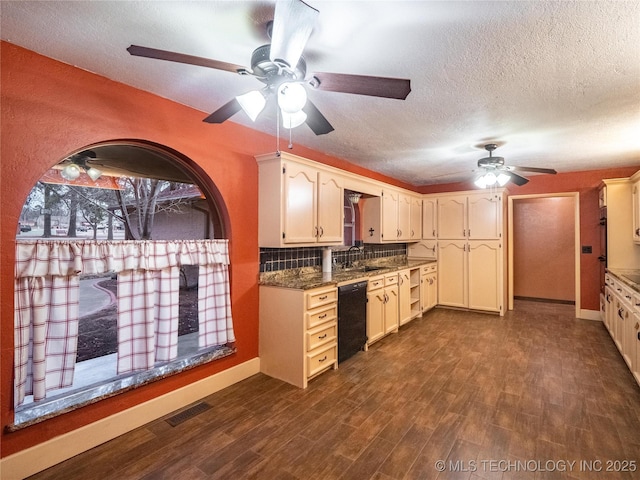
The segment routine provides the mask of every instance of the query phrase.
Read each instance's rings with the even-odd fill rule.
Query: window
[[[95,401],[189,367],[235,352],[230,300],[228,242],[224,237],[218,210],[172,156],[153,148],[137,145],[101,145],[66,158],[43,176],[26,200],[17,234],[16,261],[15,424],[30,424],[39,418]]]

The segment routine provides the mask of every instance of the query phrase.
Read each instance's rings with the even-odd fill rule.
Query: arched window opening
[[[67,157],[44,174],[31,191],[22,210],[17,236],[16,265],[15,424],[18,428],[171,374],[233,353],[235,349],[230,300],[228,246],[219,207],[197,176],[174,153],[156,146],[131,142],[94,145]]]

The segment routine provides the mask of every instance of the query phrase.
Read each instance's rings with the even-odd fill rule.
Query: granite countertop
[[[640,270],[634,269],[629,269],[607,268],[606,271],[616,277],[616,279],[620,281],[631,288],[636,292],[640,293],[640,283],[633,280],[640,280]],[[633,279],[634,275],[637,278]],[[631,278],[628,277],[631,276]]]
[[[376,270],[366,271],[364,266],[346,269],[339,269],[335,270],[330,273],[323,273],[316,267],[312,267],[297,269],[284,270],[261,275],[259,284],[263,286],[270,286],[304,290],[333,285],[338,286],[341,284],[352,283],[366,280],[370,277],[396,272],[408,268],[412,268],[437,262],[433,259],[411,259],[400,263],[381,265],[375,265]]]

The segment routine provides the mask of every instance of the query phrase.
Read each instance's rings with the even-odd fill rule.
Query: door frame
[[[581,307],[580,262],[581,257],[580,252],[580,215],[579,192],[564,192],[560,193],[515,195],[508,195],[508,297],[508,309],[513,311],[514,305],[514,280],[513,265],[514,259],[513,230],[513,214],[514,200],[537,198],[570,197],[574,198],[574,247],[575,267],[574,271],[575,295],[575,317],[580,318]]]

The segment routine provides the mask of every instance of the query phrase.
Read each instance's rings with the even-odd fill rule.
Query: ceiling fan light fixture
[[[260,90],[255,90],[236,97],[236,98],[242,109],[249,117],[253,121],[255,121],[266,105],[266,99]]]
[[[307,119],[307,115],[304,111],[300,110],[294,113],[289,113],[283,110],[281,112],[282,116],[283,126],[288,129],[292,129],[297,127],[303,124]]]
[[[497,182],[500,187],[504,186],[508,183],[511,178],[509,175],[504,173],[505,172],[500,172],[497,177]]]
[[[79,166],[74,163],[65,166],[60,172],[61,177],[68,181],[72,181],[77,179],[81,173]]]
[[[87,175],[91,178],[91,180],[95,182],[97,179],[101,177],[102,173],[102,171],[94,167],[90,167],[86,168],[86,170]]]
[[[306,91],[303,85],[298,82],[283,82],[278,88],[278,105],[284,113],[294,114],[302,110],[306,103],[307,99]]]

